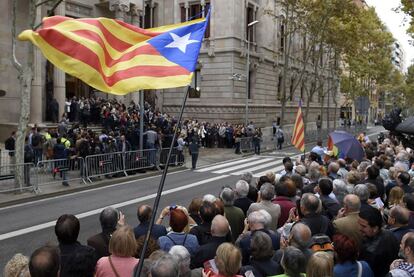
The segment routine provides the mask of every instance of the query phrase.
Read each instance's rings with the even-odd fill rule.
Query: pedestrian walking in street
[[[276,135],[275,133],[277,144],[277,149],[280,150],[281,150],[284,142],[284,132],[281,127],[282,126],[278,126],[276,130]]]
[[[195,170],[196,168],[197,161],[199,153],[199,147],[198,140],[193,138],[189,145],[189,152],[192,158],[192,170]]]

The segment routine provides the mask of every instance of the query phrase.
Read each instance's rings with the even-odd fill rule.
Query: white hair
[[[211,194],[206,194],[205,196],[204,194],[202,201],[203,199],[203,202],[215,203],[216,199],[217,199],[216,196],[215,196]]]
[[[246,181],[242,180],[240,180],[236,183],[235,187],[235,191],[239,197],[246,197],[248,195],[249,189],[249,185]]]
[[[168,253],[171,254],[178,264],[179,266],[179,270],[181,276],[182,274],[190,271],[190,267],[191,257],[189,251],[184,246],[180,245],[174,245],[169,251]]]

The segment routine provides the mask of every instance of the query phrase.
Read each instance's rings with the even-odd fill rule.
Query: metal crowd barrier
[[[122,154],[124,158],[124,169],[126,173],[153,167],[153,166],[150,161],[150,155],[154,149],[146,149],[148,150],[144,150],[130,151],[122,153]]]
[[[35,168],[33,163],[26,163],[22,164],[16,164],[0,165],[0,193],[14,192],[18,191],[29,190],[33,190],[34,192],[38,192],[38,181]],[[18,185],[15,178],[16,171],[20,171],[23,176],[23,184]]]
[[[127,172],[126,172],[124,164],[125,164],[124,155],[127,152],[112,152],[114,153],[109,153],[87,156],[85,159],[86,175],[86,179],[90,182],[92,182],[92,178],[96,178],[104,176],[109,178],[116,174],[123,174],[124,176],[128,176]]]
[[[86,175],[85,162],[82,157],[76,157],[76,158],[45,160],[39,161],[36,168],[36,173],[39,181],[38,184],[41,185],[47,185],[51,184],[67,182],[69,184],[72,182],[76,181],[85,183]]]
[[[183,151],[179,151],[178,152],[177,147],[174,147],[172,151],[172,152],[169,163],[167,164],[171,165],[175,166],[176,165],[180,165],[184,164],[184,149]],[[159,161],[159,166],[165,166],[167,163],[168,154],[169,152],[169,148],[163,148],[160,150]]]
[[[0,166],[5,166],[9,165],[14,164],[16,163],[15,156],[15,151],[5,150],[0,150]]]
[[[242,137],[240,140],[240,151],[243,153],[252,152],[254,151],[253,138],[254,137]]]

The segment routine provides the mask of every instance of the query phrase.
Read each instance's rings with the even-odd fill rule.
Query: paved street
[[[20,252],[29,256],[34,249],[48,242],[56,243],[53,227],[58,216],[65,213],[75,214],[81,222],[80,242],[85,243],[88,237],[100,230],[98,216],[103,207],[112,206],[118,208],[126,215],[127,223],[133,226],[137,225],[136,212],[137,205],[145,203],[152,205],[159,182],[160,175],[132,180],[103,187],[98,187],[86,190],[2,208],[0,208],[0,253],[0,267],[3,268],[5,264],[15,253]],[[167,177],[163,196],[161,200],[161,207],[174,204],[188,206],[192,198],[209,193],[217,195],[223,185],[233,185],[244,171],[250,171],[257,177],[270,170],[277,172],[281,170],[281,161],[284,155],[297,156],[298,152],[291,147],[275,153],[265,153],[260,156],[249,156],[223,161],[232,155],[226,156],[226,151],[222,151],[221,162],[214,162],[207,165],[203,165],[194,171],[186,170],[170,173]],[[369,133],[377,133],[380,128],[369,129]],[[308,151],[312,145],[307,145]]]

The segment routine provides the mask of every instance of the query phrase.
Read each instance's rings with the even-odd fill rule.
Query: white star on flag
[[[191,33],[189,33],[181,37],[173,33],[170,33],[171,36],[173,40],[171,43],[165,46],[167,48],[177,48],[182,52],[185,54],[187,45],[194,43],[198,43],[200,41],[194,40],[190,40]]]

